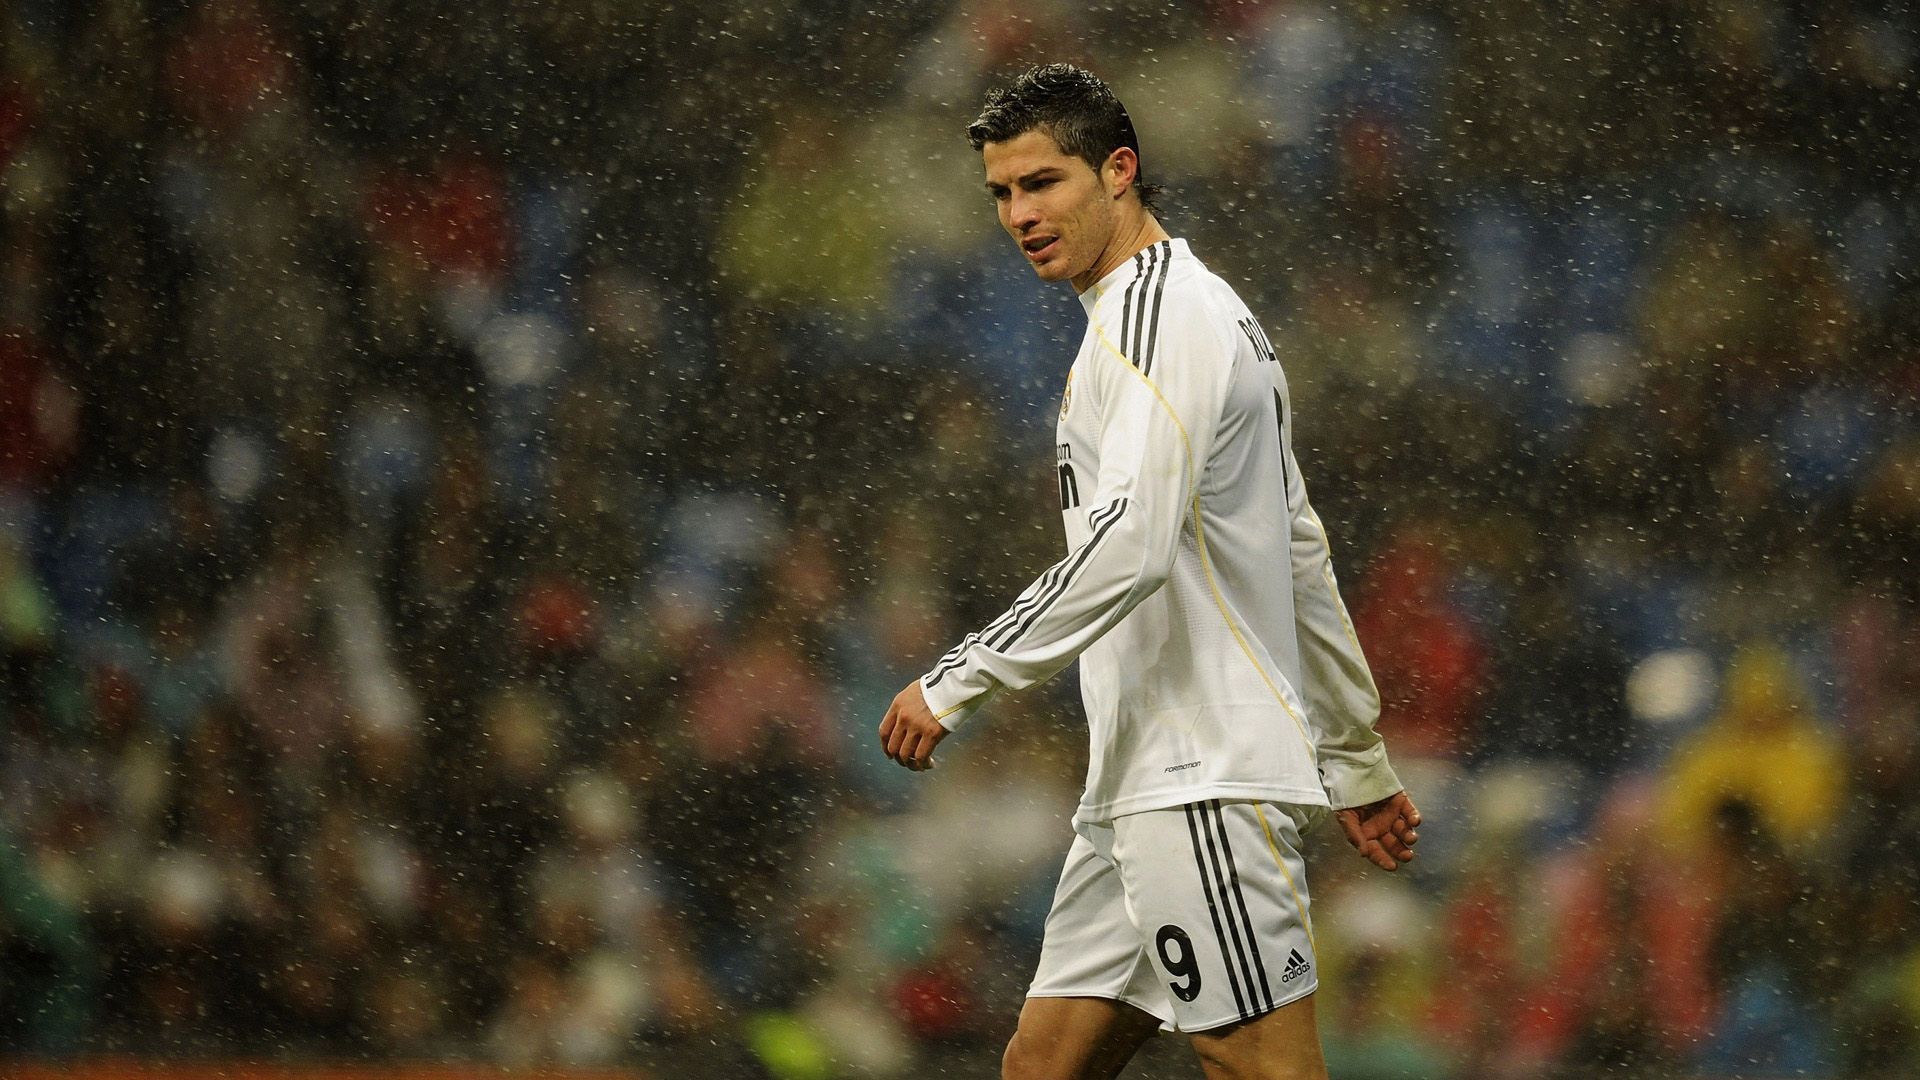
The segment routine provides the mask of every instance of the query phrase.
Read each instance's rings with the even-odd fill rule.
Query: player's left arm
[[[1418,840],[1417,828],[1421,823],[1421,814],[1405,791],[1400,791],[1383,799],[1361,806],[1335,810],[1335,816],[1346,838],[1359,854],[1383,869],[1391,871],[1414,858],[1413,846]]]
[[[1384,742],[1375,728],[1380,709],[1380,697],[1338,588],[1325,527],[1311,506],[1291,442],[1291,416],[1280,426],[1287,440],[1283,444],[1296,627],[1305,685],[1301,689],[1314,735],[1321,777],[1343,835],[1361,856],[1388,872],[1412,860],[1421,816],[1388,762]]]
[[[1387,756],[1385,744],[1375,727],[1380,711],[1380,697],[1338,588],[1325,527],[1311,506],[1291,444],[1291,417],[1283,427],[1290,437],[1283,449],[1291,536],[1290,553],[1297,641],[1300,649],[1304,685],[1301,689],[1316,744],[1322,783],[1335,809],[1370,807],[1403,791]]]

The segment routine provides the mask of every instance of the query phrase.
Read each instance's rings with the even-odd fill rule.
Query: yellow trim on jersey
[[[1174,423],[1182,439],[1186,461],[1186,475],[1193,480],[1195,492],[1191,501],[1191,516],[1204,575],[1226,626],[1256,672],[1294,723],[1308,753],[1309,760],[1318,760],[1313,741],[1306,731],[1305,722],[1268,675],[1236,625],[1212,572],[1201,520],[1198,481],[1195,471],[1189,435],[1176,412],[1150,377],[1139,370],[1111,341],[1096,320],[1089,321],[1101,343],[1151,390]]]
[[[1323,563],[1323,576],[1334,600],[1334,606],[1350,642],[1358,654],[1364,657],[1364,651],[1361,646],[1345,605],[1341,600],[1331,563],[1331,552]],[[1305,508],[1323,538],[1323,544],[1330,548],[1327,531],[1317,512],[1310,505]]]
[[[1329,561],[1323,564],[1323,577],[1335,600],[1335,608],[1347,636],[1357,654],[1364,658],[1364,652],[1357,638],[1357,634],[1344,604],[1339,600],[1338,587]]]
[[[1310,951],[1314,953],[1314,960],[1318,962],[1316,942],[1307,906],[1301,897],[1299,891],[1279,849],[1260,803],[1254,802],[1253,807],[1260,822],[1270,851],[1294,899],[1296,908],[1300,913],[1304,928],[1309,939]]]
[[[1197,543],[1203,570],[1211,592],[1232,635],[1259,675],[1285,711],[1293,720],[1307,748],[1310,761],[1318,758],[1310,736],[1306,732],[1304,720],[1288,701],[1259,662],[1234,622],[1213,574],[1201,523],[1199,497],[1195,494],[1192,511]]]
[[[938,721],[970,707],[982,707],[1005,687],[995,680],[987,689],[934,715],[934,719]],[[924,684],[922,684],[923,700],[925,691]]]

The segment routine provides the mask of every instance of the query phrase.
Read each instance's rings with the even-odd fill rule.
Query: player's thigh
[[[1165,992],[1146,957],[1139,932],[1129,912],[1125,890],[1111,854],[1113,828],[1096,824],[1082,827],[1068,853],[1046,923],[1039,963],[1027,995],[1031,998],[1092,998],[1124,1002],[1170,1023],[1173,1017]]]
[[[1209,1080],[1326,1080],[1327,1073],[1320,1046],[1313,995],[1296,999],[1254,1019],[1194,1034],[1190,1040]]]
[[[1077,997],[1028,997],[1022,1009],[1015,1033],[1007,1046],[1002,1067],[1003,1080],[1105,1080],[1117,1076],[1145,1040],[1153,1036],[1162,1024],[1159,1018],[1124,1002],[1105,998]]]
[[[1166,993],[1177,1030],[1190,1034],[1246,1023],[1310,994],[1318,985],[1299,832],[1308,815],[1302,809],[1240,801],[1212,800],[1116,818],[1113,853],[1155,980]]]

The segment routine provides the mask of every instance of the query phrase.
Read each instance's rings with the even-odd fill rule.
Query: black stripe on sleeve
[[[1147,304],[1147,294],[1151,279],[1160,261],[1158,246],[1150,246],[1142,252],[1146,257],[1146,268],[1142,277],[1135,279],[1140,286],[1139,304],[1133,309],[1132,316],[1133,324],[1130,350],[1125,344],[1126,328],[1123,324],[1123,355],[1136,366],[1140,366],[1139,358],[1135,355],[1140,349],[1144,327]],[[1127,317],[1123,310],[1123,319]]]
[[[1219,800],[1212,800],[1210,804],[1218,830],[1224,860],[1229,873],[1234,902],[1237,906],[1254,967],[1257,973],[1259,987],[1264,996],[1266,1010],[1273,1010],[1275,1004],[1250,918],[1250,914],[1237,873],[1237,867],[1231,849],[1225,816]],[[1249,997],[1253,982],[1249,979]]]
[[[1036,583],[1028,588],[1011,607],[979,632],[970,634],[958,645],[942,658],[928,679],[928,686],[937,685],[947,672],[961,663],[966,649],[978,641],[985,640],[992,646],[994,635],[1003,633],[1011,625],[1038,604],[1071,563],[1071,554],[1049,568]],[[1090,525],[1098,527],[1104,515],[1123,508],[1110,504],[1091,515]]]
[[[1072,565],[1057,582],[1050,595],[1041,601],[1040,605],[1029,612],[1010,636],[1003,636],[1003,640],[986,642],[991,648],[1000,649],[1009,647],[1020,639],[1069,589],[1075,576],[1090,558],[1095,549],[1115,524],[1123,517],[1129,500],[1122,498],[1097,511],[1090,521],[1094,528],[1093,533],[1072,559]]]
[[[1130,356],[1128,332],[1132,318],[1133,302],[1136,289],[1142,289],[1144,252],[1134,255],[1135,271],[1134,278],[1129,284],[1123,298],[1119,348],[1122,356]]]
[[[1169,273],[1172,255],[1170,241],[1163,241],[1160,246],[1165,249],[1165,254],[1154,290],[1151,314],[1148,321],[1150,327],[1140,369],[1143,375],[1149,375],[1155,358],[1162,297]],[[1143,289],[1141,300],[1142,311],[1146,309],[1146,297]]]
[[[1280,447],[1279,457],[1282,474],[1282,488],[1283,504],[1289,501],[1290,482],[1287,467],[1287,445],[1285,425],[1285,406],[1278,387],[1272,390],[1276,413],[1276,426]]]
[[[981,640],[1003,631],[1038,603],[1065,569],[1070,559],[1062,559],[1047,571],[1003,613],[981,631],[968,634],[961,643],[944,656],[927,678],[928,688],[938,684],[946,674],[963,663],[967,649]]]
[[[1070,586],[1072,577],[1089,558],[1092,550],[1124,513],[1128,500],[1120,499],[1095,512],[1089,520],[1095,531],[1081,548],[1049,569],[1029,592],[985,630],[964,640],[925,678],[928,689],[939,684],[946,675],[963,664],[967,647],[980,642],[997,649],[1016,641]]]
[[[1205,856],[1202,850],[1193,804],[1182,807],[1186,812],[1194,854],[1208,908],[1212,919],[1221,954],[1240,1019],[1247,1019],[1250,1015],[1236,975],[1232,956],[1228,949],[1227,938],[1220,914],[1216,904]]]
[[[936,669],[943,667],[953,661],[977,640],[979,636],[979,632],[970,632],[946,654],[940,660],[936,665]]]

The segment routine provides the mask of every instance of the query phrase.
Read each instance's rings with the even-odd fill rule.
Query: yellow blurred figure
[[[847,144],[849,136],[829,117],[796,106],[772,132],[762,159],[727,208],[716,262],[743,295],[761,305],[803,313],[826,312],[844,318],[874,313],[886,307],[894,232],[879,205],[883,200],[875,177],[863,168]]]
[[[1822,838],[1837,816],[1845,789],[1844,759],[1838,741],[1817,725],[1806,690],[1786,653],[1770,643],[1742,645],[1727,669],[1721,708],[1709,724],[1677,749],[1668,767],[1663,802],[1677,842],[1690,847],[1707,840],[1717,807],[1732,798],[1749,803],[1775,839],[1788,849],[1802,851]]]

